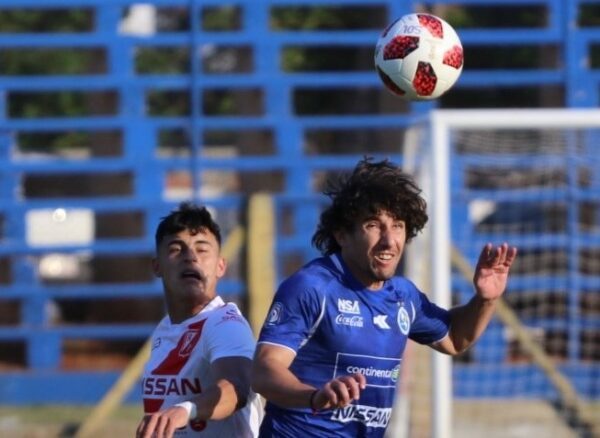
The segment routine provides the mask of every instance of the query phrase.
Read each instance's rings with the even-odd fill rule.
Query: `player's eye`
[[[181,245],[177,244],[172,244],[168,246],[168,253],[170,254],[174,254],[180,252],[182,248],[181,249]]]

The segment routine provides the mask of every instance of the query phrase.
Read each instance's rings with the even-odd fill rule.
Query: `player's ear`
[[[158,259],[159,258],[154,257],[153,259],[152,257],[152,270],[156,277],[162,277],[160,266]]]
[[[220,278],[224,276],[227,269],[227,263],[226,259],[220,256],[219,257],[217,264],[217,268],[216,273],[217,278]]]
[[[346,234],[343,230],[339,229],[341,230],[335,230],[333,233],[333,235],[337,243],[340,247],[343,247],[343,244],[345,240]]]

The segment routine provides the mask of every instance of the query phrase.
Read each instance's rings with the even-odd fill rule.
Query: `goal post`
[[[431,278],[431,295],[434,302],[441,307],[450,308],[452,304],[451,291],[451,276],[450,249],[452,240],[450,225],[450,207],[449,144],[444,124],[438,121],[442,113],[433,112],[431,118],[431,137],[432,145],[430,158],[426,163],[430,164],[432,181],[429,187],[431,191],[430,214],[431,239],[429,245],[430,254],[429,259],[434,273]],[[451,421],[452,415],[452,365],[450,356],[435,353],[432,357],[432,418],[432,438],[450,438],[452,427]]]
[[[430,115],[427,133],[419,138],[420,157],[410,160],[429,205],[430,220],[422,243],[417,239],[408,247],[407,268],[414,269],[425,263],[429,268],[424,284],[432,300],[443,307],[464,303],[473,294],[471,280],[473,267],[481,247],[488,241],[498,245],[505,241],[519,248],[519,256],[511,274],[505,297],[494,319],[478,343],[465,354],[455,358],[433,353],[430,359],[431,398],[429,407],[418,406],[418,397],[411,393],[409,410],[426,411],[431,417],[429,435],[437,438],[455,436],[511,436],[510,428],[530,431],[531,436],[573,436],[599,433],[598,419],[590,413],[599,406],[600,347],[597,343],[599,304],[595,298],[600,291],[600,118],[600,109],[532,109],[478,110],[435,110]],[[421,431],[405,427],[410,436],[424,436]],[[419,262],[408,262],[415,255]]]

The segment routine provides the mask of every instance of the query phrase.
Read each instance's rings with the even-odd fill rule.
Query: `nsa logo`
[[[338,299],[338,311],[345,313],[354,314],[358,315],[360,312],[358,301],[352,300]]]
[[[373,317],[373,323],[377,326],[382,329],[390,329],[390,327],[387,322],[387,315],[377,315]]]

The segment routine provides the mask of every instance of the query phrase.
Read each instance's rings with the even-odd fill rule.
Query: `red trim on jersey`
[[[158,365],[151,373],[154,375],[177,375],[185,365],[189,359],[191,353],[201,337],[202,329],[207,319],[189,325],[187,330],[183,333],[176,346],[176,347],[171,350],[163,362]]]
[[[163,399],[150,399],[144,398],[143,400],[144,412],[147,414],[151,414],[159,411],[164,401]]]

